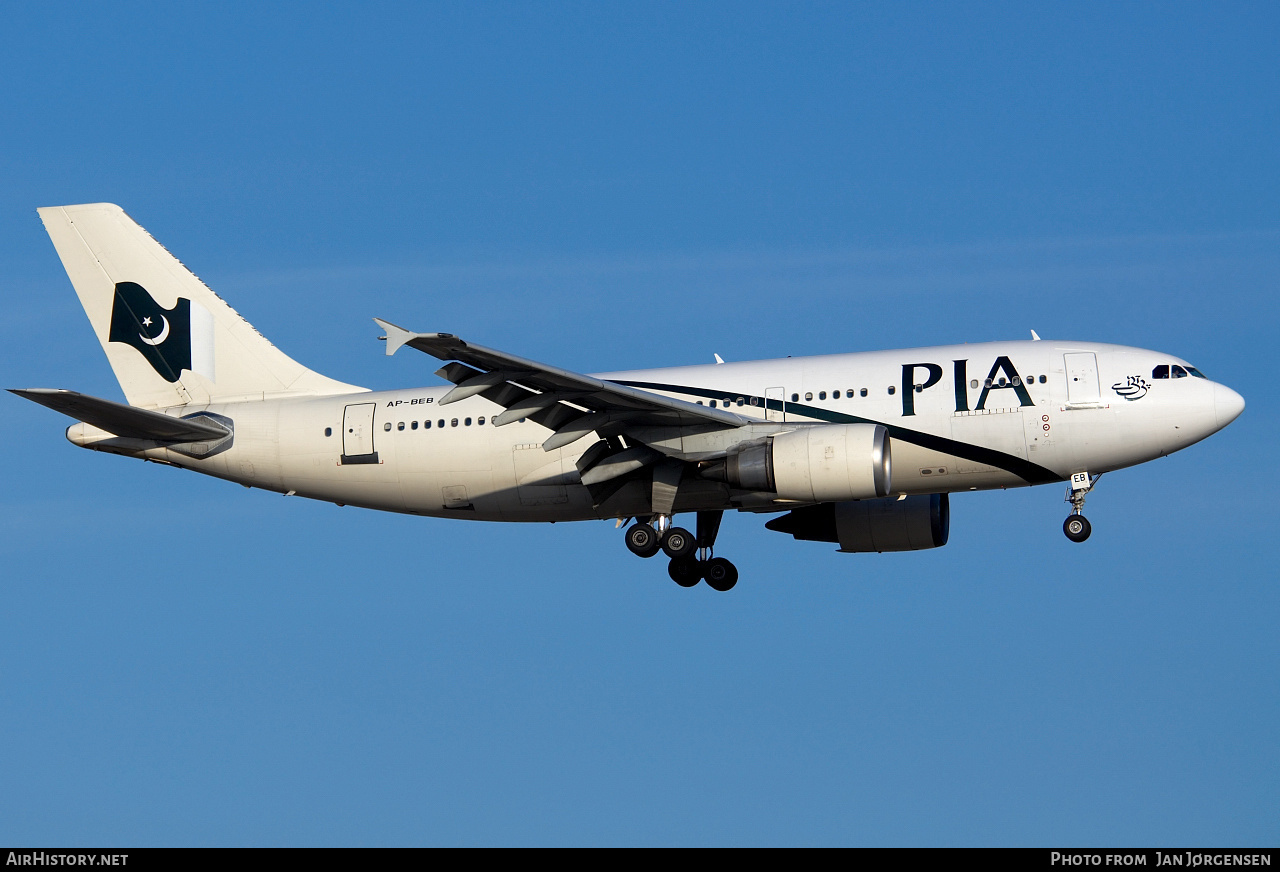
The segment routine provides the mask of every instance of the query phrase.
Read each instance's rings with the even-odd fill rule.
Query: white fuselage
[[[888,428],[892,450],[892,494],[917,494],[1011,487],[1065,480],[1074,472],[1101,473],[1163,456],[1203,439],[1229,423],[1243,404],[1233,391],[1203,377],[1152,378],[1157,366],[1187,364],[1171,355],[1111,344],[1013,341],[608,373],[598,377],[691,402],[712,403],[759,422],[734,435],[653,430],[642,439],[652,447],[690,459],[760,435],[827,423],[877,422]],[[647,494],[643,487],[625,488],[599,505],[578,479],[575,462],[596,440],[590,437],[548,452],[541,447],[551,431],[527,419],[496,428],[491,419],[504,410],[479,395],[440,407],[448,386],[216,404],[204,409],[234,421],[234,439],[227,450],[199,459],[162,447],[127,452],[248,485],[316,499],[389,511],[493,521],[564,521],[646,514]],[[759,494],[736,493],[726,484],[696,481],[682,486],[675,511],[769,507]],[[77,444],[111,451],[109,434],[78,424],[67,433]],[[368,462],[343,462],[344,455],[366,457]]]

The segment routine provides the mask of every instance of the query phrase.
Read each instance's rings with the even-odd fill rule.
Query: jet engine
[[[882,552],[922,550],[946,545],[949,535],[949,501],[947,493],[898,498],[863,500],[829,503],[797,509],[767,522],[766,528],[791,535],[798,540],[839,542],[841,552]]]
[[[727,482],[735,488],[776,494],[782,499],[811,502],[833,502],[881,497],[889,494],[891,478],[891,453],[886,427],[877,424],[811,425],[732,449],[724,459],[703,464],[701,472],[705,478]]]

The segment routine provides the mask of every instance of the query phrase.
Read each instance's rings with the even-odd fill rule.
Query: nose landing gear
[[[697,513],[697,537],[684,528],[671,526],[671,516],[657,516],[656,526],[640,521],[627,530],[625,540],[628,549],[640,557],[652,557],[661,549],[671,558],[667,572],[672,580],[683,587],[692,587],[705,578],[709,587],[718,591],[729,591],[738,581],[738,570],[728,559],[713,557],[713,548],[724,511],[705,511]]]
[[[1072,505],[1072,514],[1064,521],[1063,528],[1065,534],[1072,542],[1081,543],[1088,539],[1091,533],[1091,525],[1082,513],[1086,496],[1098,482],[1102,474],[1090,475],[1086,470],[1072,475],[1065,500]]]
[[[1081,514],[1074,514],[1069,516],[1064,522],[1063,528],[1065,535],[1072,541],[1077,543],[1085,541],[1091,535],[1091,526],[1089,521]]]

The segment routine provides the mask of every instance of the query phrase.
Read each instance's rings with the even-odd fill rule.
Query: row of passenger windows
[[[746,405],[757,406],[761,405],[760,399],[756,397],[745,398],[740,396],[736,398],[736,405],[740,407]],[[717,408],[720,404],[727,409],[735,403],[734,399],[726,396],[722,401],[710,400],[708,404],[710,408]],[[703,405],[703,400],[697,400],[695,404]]]
[[[448,426],[452,427],[465,426],[472,426],[473,418],[468,417],[464,419],[452,419],[448,421]],[[411,430],[419,429],[419,421],[409,421],[407,427]],[[421,425],[423,429],[431,429],[433,425],[432,420],[424,420]],[[406,422],[401,421],[396,424],[396,429],[403,432],[406,428]],[[486,418],[482,416],[474,420],[478,426],[483,426],[486,422]],[[441,429],[446,427],[446,419],[438,419],[436,426]],[[392,427],[391,421],[383,424],[384,431],[390,431]]]
[[[1153,369],[1152,378],[1155,379],[1184,378],[1190,376],[1204,379],[1208,379],[1199,370],[1194,367],[1189,366],[1185,367],[1178,365],[1158,365]]]
[[[831,399],[835,400],[841,398],[841,390],[838,389],[831,392]],[[826,400],[828,396],[827,391],[819,391],[817,395],[819,400]],[[847,398],[852,398],[856,395],[854,389],[848,389],[844,392]],[[868,388],[861,388],[858,392],[858,396],[865,397],[868,395]],[[811,401],[815,398],[813,392],[807,392],[805,395],[805,401]],[[797,393],[793,393],[791,396],[791,402],[799,402],[801,396]],[[887,391],[891,396],[895,391],[895,387],[890,386]]]
[[[473,419],[469,417],[462,419],[452,419],[448,421],[439,418],[435,423],[436,427],[442,429],[448,426],[452,427],[465,426],[469,427],[473,425]],[[402,421],[394,425],[398,431],[411,430],[418,430],[420,426],[419,421],[411,421],[407,423]],[[434,423],[430,420],[423,420],[420,427],[425,430],[432,429]],[[483,426],[486,422],[486,418],[482,416],[474,420],[476,426]],[[393,426],[391,422],[385,422],[383,426],[384,431],[391,431]],[[326,437],[332,436],[332,427],[326,427],[324,433]]]
[[[987,388],[1008,386],[1011,382],[1004,377],[995,380],[987,378],[982,384]],[[837,400],[841,398],[842,390],[835,390],[830,392],[831,400]],[[845,389],[843,393],[845,398],[855,398],[855,389]],[[1012,385],[1019,386],[1023,384],[1022,376],[1014,376],[1011,381]],[[820,401],[827,400],[829,392],[819,391],[816,398]],[[970,388],[977,390],[980,386],[979,380],[973,378],[970,382]],[[806,402],[813,401],[815,396],[813,392],[805,392],[804,397]],[[868,388],[862,388],[857,391],[856,395],[862,397],[868,396]],[[1028,376],[1024,382],[1029,385],[1036,383],[1037,376]],[[890,384],[887,388],[887,394],[893,396],[896,392],[896,386]],[[790,402],[800,402],[800,393],[792,393]],[[1047,383],[1047,376],[1041,375],[1037,378],[1041,384]],[[922,392],[924,385],[917,384],[913,387],[917,393]]]

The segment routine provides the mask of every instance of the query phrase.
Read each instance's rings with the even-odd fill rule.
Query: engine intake
[[[815,425],[780,434],[731,450],[724,460],[703,464],[703,477],[726,482],[737,488],[776,494],[783,499],[811,502],[834,502],[882,497],[889,493],[891,485],[891,451],[886,427],[876,424],[853,424],[849,425]]]
[[[947,493],[909,496],[904,499],[879,499],[829,503],[797,509],[766,523],[767,529],[790,534],[798,540],[839,542],[841,552],[889,552],[922,550],[946,545],[949,537],[949,499]]]

